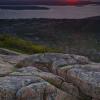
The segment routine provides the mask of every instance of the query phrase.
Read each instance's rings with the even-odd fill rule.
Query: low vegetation
[[[8,35],[4,35],[0,36],[0,47],[10,49],[18,52],[30,54],[35,53],[51,52],[57,51],[55,50],[57,49],[50,48],[42,45],[34,44],[30,41],[28,41],[21,39],[17,37],[15,37]]]

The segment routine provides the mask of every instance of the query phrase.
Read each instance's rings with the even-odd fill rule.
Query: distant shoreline
[[[47,7],[43,7],[31,5],[0,5],[0,9],[4,9],[15,10],[49,10],[49,8]]]
[[[22,21],[26,21],[37,20],[35,21],[40,20],[47,20],[45,21],[50,20],[59,21],[57,20],[62,21],[77,21],[81,20],[79,21],[84,20],[90,20],[91,21],[96,20],[94,21],[99,20],[100,22],[100,16],[90,16],[92,17],[81,18],[77,19],[71,18],[73,19],[65,18],[61,18],[63,19],[55,18],[57,19],[53,18],[25,18],[21,19],[23,18],[13,19],[0,19],[0,21],[19,21],[17,20]]]

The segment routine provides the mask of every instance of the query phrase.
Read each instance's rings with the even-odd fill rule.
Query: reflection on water
[[[8,19],[17,18],[15,19],[20,18],[56,18],[60,19],[65,18],[72,18],[76,19],[88,17],[95,16],[100,16],[100,6],[98,5],[88,5],[84,6],[78,6],[80,7],[76,6],[44,6],[50,8],[50,10],[8,10],[0,9],[0,19]]]

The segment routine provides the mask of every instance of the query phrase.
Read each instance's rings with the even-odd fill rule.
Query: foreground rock
[[[20,61],[26,57],[26,55],[17,55],[19,56],[11,55],[4,55],[0,54],[0,76],[4,76],[9,74],[10,73],[15,70],[14,66]]]
[[[12,72],[13,68],[13,66],[11,64],[7,63],[5,64],[0,64],[0,77],[3,76],[5,76]]]
[[[78,90],[73,84],[65,82],[63,78],[61,77],[48,72],[47,74],[47,72],[43,72],[43,71],[36,69],[38,68],[32,67],[31,66],[29,67],[22,68],[18,70],[17,71],[10,74],[10,75],[14,76],[15,74],[15,76],[22,75],[22,76],[27,75],[35,75],[42,78],[43,79],[51,84],[65,92],[70,95],[72,96],[70,97],[77,98],[79,97],[79,93]]]
[[[18,90],[19,89],[32,83],[33,81],[33,83],[35,82],[39,82],[42,80],[36,77],[33,78],[29,76],[20,76],[22,77],[18,76],[13,76],[11,77],[7,76],[9,77],[5,77],[1,79],[0,80],[0,100],[16,100],[16,93]]]
[[[96,98],[93,100],[100,100],[100,64],[91,64],[93,65],[88,65],[81,68],[74,68],[68,71],[67,74],[68,77],[70,81],[76,85],[76,86],[80,88],[80,89],[84,94],[88,95],[93,98]]]
[[[0,48],[0,54],[7,55],[22,55],[22,54],[14,51],[2,48]]]
[[[60,84],[60,89],[67,90],[64,88],[68,85],[67,89],[68,91],[68,87],[72,87],[67,83],[75,84],[71,86],[74,87],[72,86],[76,87],[78,90],[78,87],[81,94],[79,95],[81,99],[83,97],[82,95],[86,96],[85,98],[89,99],[94,98],[98,100],[100,99],[100,81],[100,64],[96,64],[88,60],[90,59],[87,58],[82,56],[66,54],[57,54],[51,53],[52,54],[45,53],[47,54],[36,54],[29,57],[25,59],[18,64],[17,63],[17,67],[21,67],[30,66],[28,65],[34,66],[46,72],[50,72],[54,74],[63,78],[64,82],[67,82],[64,84],[68,84],[63,88]],[[45,73],[47,76],[40,74],[41,77],[47,80],[50,79],[47,74]],[[59,87],[59,86],[59,82],[55,82],[58,83],[55,85]],[[55,81],[53,80],[52,84],[54,84]],[[50,75],[50,76],[54,77],[51,75]],[[46,78],[48,77],[48,79]],[[70,89],[71,91],[71,88]]]
[[[14,66],[19,62],[24,59],[26,59],[24,58],[28,56],[23,54],[22,54],[9,50],[1,48],[0,49],[0,76],[5,76],[9,74],[10,73],[15,70]]]
[[[100,100],[100,64],[94,63],[90,61],[87,57],[72,54],[52,53],[47,53],[43,54],[35,54],[30,56],[24,55],[5,55],[1,54],[0,57],[0,63],[1,67],[0,68],[1,72],[0,83],[0,100]],[[14,67],[16,64],[16,68]],[[5,71],[5,75],[4,73]]]
[[[33,65],[38,67],[38,68],[43,70],[44,68],[44,71],[52,71],[52,67],[55,67],[56,70],[56,67],[62,67],[68,65],[82,64],[86,64],[90,63],[89,59],[87,57],[81,56],[70,54],[55,53],[45,53],[43,54],[35,54],[30,56],[23,60],[19,63],[16,65],[16,67],[21,68],[21,67],[25,67]]]
[[[32,84],[28,86],[21,88],[17,93],[17,100],[74,100],[76,99],[71,97],[71,96],[64,92],[58,89],[46,82],[42,82],[44,83],[40,83]]]
[[[71,100],[77,100],[76,97],[73,96],[57,88],[44,80],[38,76],[34,74],[39,73],[37,72],[32,71],[31,70],[32,74],[28,74],[25,70],[28,71],[30,70],[26,69],[25,68],[24,72],[19,71],[19,72],[15,72],[9,75],[10,76],[2,77],[0,79],[0,100],[68,100],[66,99]],[[20,72],[21,72],[21,74],[19,74]]]

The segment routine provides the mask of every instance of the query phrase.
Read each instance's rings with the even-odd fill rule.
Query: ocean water
[[[31,19],[29,18],[49,18],[64,19],[78,19],[83,18],[96,16],[100,16],[100,5],[93,5],[77,6],[48,6],[42,5],[43,7],[47,7],[51,9],[47,10],[14,10],[4,9],[0,9],[0,19],[18,19],[22,18],[21,19],[27,18]]]

